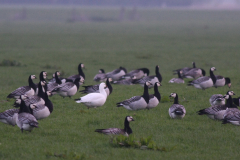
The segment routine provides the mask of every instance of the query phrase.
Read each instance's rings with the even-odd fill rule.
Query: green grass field
[[[209,99],[212,94],[224,94],[229,90],[227,86],[220,88],[211,88],[204,91],[185,85],[189,81],[185,79],[185,84],[168,84],[169,80],[174,77],[172,70],[187,66],[191,68],[191,62],[195,60],[196,66],[205,69],[208,76],[210,67],[214,66],[217,70],[214,74],[230,77],[232,82],[232,89],[238,98],[240,92],[239,70],[240,48],[240,11],[177,10],[137,9],[138,19],[130,21],[131,8],[127,8],[123,21],[118,21],[120,8],[74,8],[77,16],[84,15],[92,20],[85,22],[77,21],[71,24],[68,20],[71,16],[71,7],[26,7],[26,19],[22,20],[16,19],[16,15],[22,12],[22,7],[6,7],[0,8],[0,64],[4,59],[17,61],[21,63],[21,67],[0,66],[1,79],[0,84],[0,113],[13,107],[14,99],[7,103],[6,98],[9,93],[21,86],[27,85],[27,79],[30,74],[35,74],[38,78],[40,72],[44,70],[48,72],[48,79],[57,70],[64,73],[64,77],[77,73],[77,67],[80,62],[85,64],[86,68],[84,72],[86,76],[85,85],[97,84],[92,79],[101,67],[107,72],[117,68],[122,65],[129,71],[137,68],[146,67],[150,69],[150,74],[154,75],[154,66],[159,65],[163,80],[162,85],[159,89],[162,97],[168,97],[171,92],[177,92],[180,98],[180,103],[185,106],[187,113],[183,120],[174,120],[169,117],[168,110],[173,102],[160,103],[158,107],[151,110],[129,111],[124,108],[117,108],[116,103],[137,95],[142,95],[143,89],[140,85],[126,86],[113,85],[113,92],[108,98],[104,106],[96,109],[88,109],[84,105],[75,103],[74,99],[82,96],[79,92],[71,99],[67,98],[63,99],[59,96],[54,96],[50,98],[54,105],[54,112],[46,119],[39,121],[39,128],[35,129],[30,133],[26,132],[22,134],[18,126],[14,127],[0,123],[0,159],[6,160],[15,159],[61,159],[57,157],[47,157],[49,153],[61,154],[74,152],[83,159],[179,159],[239,159],[240,130],[238,126],[228,124],[224,125],[220,122],[211,120],[205,116],[196,115],[197,110],[210,107]],[[176,147],[172,152],[164,152],[126,148],[114,148],[110,143],[110,137],[93,132],[95,129],[115,127],[123,128],[124,117],[130,114],[136,120],[130,124],[136,138],[151,136],[158,146],[169,148]],[[153,94],[153,88],[148,92]]]

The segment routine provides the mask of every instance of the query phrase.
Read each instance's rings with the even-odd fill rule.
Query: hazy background
[[[190,7],[194,8],[195,7],[200,8],[221,9],[239,9],[240,4],[240,0],[40,0],[20,0],[22,1],[16,0],[0,0],[0,4],[8,4],[6,5],[13,4],[21,4],[42,5],[71,5],[92,6],[130,6],[151,7],[164,7],[162,8],[169,7]]]

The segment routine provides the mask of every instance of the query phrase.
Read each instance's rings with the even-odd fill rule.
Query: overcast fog
[[[147,7],[151,7],[170,8],[174,8],[178,7],[181,8],[185,8],[214,9],[239,9],[240,7],[240,0],[40,0],[20,0],[22,1],[16,0],[0,0],[0,4],[3,6],[4,5],[69,5],[90,6],[130,6]]]

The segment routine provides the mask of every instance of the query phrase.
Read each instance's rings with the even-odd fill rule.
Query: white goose
[[[124,101],[120,102],[117,103],[117,107],[121,107],[122,106],[128,110],[137,110],[146,109],[147,106],[149,102],[149,98],[148,87],[149,86],[152,84],[148,81],[149,82],[145,82],[143,95],[141,96],[135,96],[131,98]]]
[[[169,116],[174,119],[181,119],[185,116],[186,112],[185,108],[184,106],[179,104],[178,100],[178,96],[177,93],[171,93],[169,97],[174,97],[174,103],[169,109]]]
[[[82,103],[88,107],[88,109],[90,108],[94,108],[102,106],[106,102],[107,96],[107,94],[104,88],[106,87],[106,84],[105,83],[101,83],[99,86],[99,92],[101,93],[90,93],[84,96],[79,98],[80,99],[76,99],[74,100],[78,103]]]
[[[33,82],[33,79],[36,79],[36,76],[34,75],[30,75],[28,79],[29,86],[25,86],[19,87],[19,88],[15,90],[6,97],[9,98],[20,98],[21,95],[25,95],[30,96],[34,95],[36,91],[36,86]]]

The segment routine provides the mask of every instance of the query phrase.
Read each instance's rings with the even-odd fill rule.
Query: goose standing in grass
[[[148,103],[146,108],[149,109],[155,108],[159,103],[161,99],[161,96],[158,90],[158,87],[163,85],[160,84],[160,82],[156,82],[154,86],[154,93],[155,94],[149,95],[149,103]]]
[[[188,78],[195,79],[199,77],[205,76],[205,70],[204,70],[200,68],[194,68],[190,70],[189,71],[184,73],[183,76],[183,78]]]
[[[93,80],[98,82],[101,81],[106,81],[106,77],[104,69],[100,69],[98,74],[95,75]]]
[[[169,116],[173,119],[177,119],[175,118],[181,119],[185,116],[186,112],[186,111],[184,106],[179,104],[178,100],[178,96],[177,93],[171,93],[169,97],[173,97],[174,99],[174,103],[169,109]]]
[[[141,96],[135,96],[131,98],[121,102],[117,103],[117,107],[121,107],[122,106],[128,110],[137,110],[146,109],[147,106],[149,102],[149,98],[148,87],[150,85],[152,85],[149,81],[147,82],[145,82],[143,95]]]
[[[106,73],[106,78],[112,78],[113,81],[118,80],[127,73],[127,70],[125,68],[120,66],[119,68],[114,70],[111,72]]]
[[[178,73],[178,78],[173,78],[168,82],[171,83],[184,83],[184,82],[183,78],[181,74],[184,72],[180,71],[177,71]]]
[[[218,88],[216,87],[222,87],[226,85],[228,85],[229,89],[231,86],[231,82],[230,78],[226,77],[225,78],[222,76],[217,75],[215,76],[216,78],[216,84],[215,82],[214,87]]]
[[[84,96],[79,98],[80,99],[76,99],[74,100],[78,103],[82,103],[88,107],[88,109],[91,108],[96,108],[101,106],[105,104],[107,98],[107,94],[104,88],[106,87],[106,84],[102,82],[99,86],[99,93],[90,93]]]
[[[187,67],[186,67],[179,69],[173,70],[174,74],[178,74],[178,71],[182,71],[181,75],[182,74],[184,74],[194,68],[196,68],[195,62],[192,62],[193,68]]]
[[[134,75],[133,77],[126,79],[119,80],[117,81],[113,81],[113,84],[117,84],[126,85],[133,85],[134,84],[133,81],[137,79]]]
[[[144,86],[145,82],[150,81],[151,84],[153,84],[148,87],[151,88],[154,86],[155,82],[162,82],[162,77],[159,71],[159,67],[158,64],[155,68],[155,74],[157,75],[147,76],[140,79],[136,80],[133,81],[134,84],[142,84],[140,85]]]
[[[83,83],[84,81],[82,77],[80,81],[80,78],[79,77],[75,79],[74,82],[67,82],[60,85],[55,88],[52,92],[52,93],[56,92],[61,96],[64,98],[67,97],[71,98],[71,96],[75,95],[77,92],[79,88],[79,84],[80,82]]]
[[[206,115],[211,119],[222,120],[227,109],[230,108],[234,108],[234,106],[232,104],[232,99],[231,95],[228,95],[228,94],[223,97],[226,99],[227,99],[227,104],[223,105],[214,105],[208,108],[200,110],[197,113],[200,115]]]
[[[24,129],[25,130],[31,132],[33,128],[38,127],[38,121],[36,119],[32,114],[32,113],[31,109],[33,109],[35,107],[31,105],[29,106],[26,106],[25,102],[22,100],[21,99],[20,108],[18,114],[16,117],[16,122],[17,126],[21,129],[22,133]],[[30,106],[32,107],[34,107],[30,109]]]
[[[217,70],[214,68],[216,67],[211,67],[210,70],[210,77],[207,76],[201,77],[195,80],[191,81],[190,80],[188,85],[191,86],[192,84],[195,88],[202,89],[204,90],[213,86],[214,86],[214,85],[216,82],[216,78],[213,73],[213,71]]]
[[[85,80],[85,75],[83,71],[82,72],[82,68],[85,68],[85,65],[81,63],[78,65],[78,73],[79,74],[70,76],[66,79],[70,79],[74,82],[76,78],[80,78],[80,80],[83,79]],[[81,86],[83,82],[79,81],[79,82]]]
[[[138,79],[139,79],[143,77],[148,76],[150,72],[148,68],[138,68],[140,69],[133,70],[128,73],[127,73],[123,76],[121,77],[127,79],[132,77],[135,76],[137,80]]]
[[[9,98],[20,98],[21,95],[25,95],[30,96],[34,95],[36,91],[36,86],[33,82],[33,79],[36,79],[36,76],[34,75],[30,75],[28,79],[29,86],[28,84],[28,86],[24,86],[20,87],[19,88],[15,90],[6,97]]]
[[[86,89],[79,91],[79,92],[83,93],[81,94],[88,93],[99,93],[99,85],[100,84],[96,85],[82,86]],[[105,90],[107,94],[108,97],[112,92],[113,89],[110,83],[111,81],[112,83],[112,78],[107,78],[106,82],[107,88],[105,88]]]
[[[31,105],[35,106],[31,108],[35,108],[33,110],[33,116],[38,120],[46,118],[52,113],[53,109],[53,105],[51,101],[49,100],[48,96],[52,95],[51,94],[50,90],[49,92],[48,90],[46,93],[45,91],[45,96],[44,98],[45,104],[31,104]]]
[[[121,135],[119,134],[123,135],[128,136],[131,134],[132,134],[132,129],[130,127],[129,122],[134,121],[134,120],[132,116],[126,116],[124,123],[124,129],[116,128],[100,129],[96,129],[95,132],[96,132],[108,135]]]

